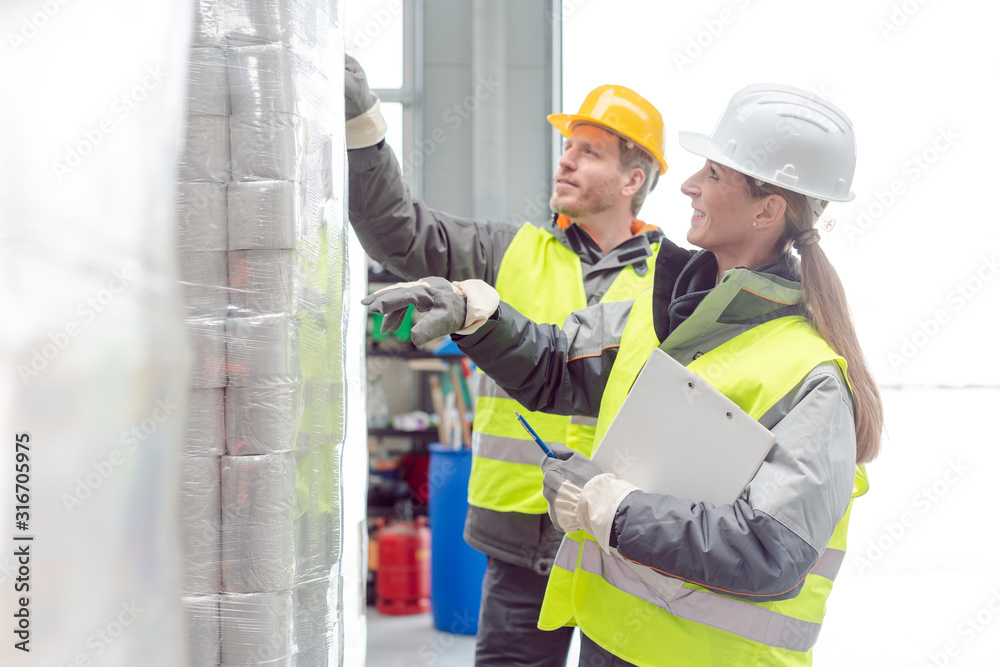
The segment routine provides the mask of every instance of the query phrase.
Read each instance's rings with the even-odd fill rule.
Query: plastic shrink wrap
[[[186,575],[181,569],[181,542],[213,545],[221,517],[221,479],[212,479],[224,443],[212,407],[221,404],[217,349],[207,344],[200,352],[208,361],[195,394],[188,395],[191,349],[186,340],[175,244],[176,167],[184,139],[185,81],[193,13],[191,3],[156,0],[125,4],[117,0],[88,0],[84,3],[7,0],[0,5],[3,40],[0,79],[7,102],[0,109],[0,289],[0,429],[4,441],[0,480],[0,615],[3,619],[0,664],[14,666],[175,667],[188,661],[182,584],[218,595],[217,550],[200,548]],[[206,286],[191,299],[214,314],[222,264],[211,254],[229,250],[219,237],[227,222],[220,214],[225,192],[207,181],[184,196],[204,203],[198,237],[187,251],[204,256],[188,264]],[[197,400],[202,411],[192,422],[190,476],[181,482],[186,411]],[[177,527],[183,487],[190,523],[183,541]],[[206,156],[206,177],[220,171],[215,155]],[[198,132],[218,133],[221,125],[204,122]],[[222,109],[205,108],[193,112],[206,118]],[[207,624],[194,622],[195,631],[211,633]],[[199,467],[199,457],[216,460]],[[209,651],[217,640],[202,641]]]
[[[182,488],[185,605],[192,638],[189,648],[189,665],[323,667],[342,664],[343,638],[339,599],[341,529],[339,464],[344,432],[344,311],[343,108],[330,73],[341,70],[337,3],[317,0],[200,1],[196,13],[189,70],[187,135],[178,171],[177,245],[187,326],[195,356],[191,378],[192,411],[185,443]]]
[[[344,427],[344,227],[343,114],[339,84],[342,44],[338,2],[229,0],[195,2],[90,0],[85,4],[12,0],[0,6],[6,46],[0,81],[14,103],[0,107],[0,135],[7,159],[0,163],[0,309],[5,319],[0,331],[0,424],[8,442],[0,505],[4,517],[0,606],[8,639],[0,645],[0,664],[125,666],[342,665],[340,461]]]

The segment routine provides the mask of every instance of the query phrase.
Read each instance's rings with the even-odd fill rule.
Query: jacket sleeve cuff
[[[375,145],[384,139],[387,131],[387,124],[380,110],[380,102],[377,98],[375,104],[367,111],[361,115],[347,121],[345,126],[346,134],[346,142],[348,150],[363,148]]]
[[[499,296],[496,290],[484,281],[475,279],[451,283],[457,292],[466,299],[466,316],[463,328],[455,333],[462,335],[466,335],[476,332],[496,311],[499,304]]]
[[[611,532],[618,507],[628,494],[641,489],[609,472],[594,477],[586,483],[582,491],[578,508],[578,514],[583,522],[586,522],[585,529],[597,540],[604,551],[610,554],[610,546]]]

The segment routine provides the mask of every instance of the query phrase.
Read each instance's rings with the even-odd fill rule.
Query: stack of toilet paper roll
[[[229,386],[227,390],[227,452],[223,459],[223,582],[221,633],[224,665],[294,664],[297,660],[294,636],[294,611],[296,478],[295,450],[302,406],[302,379],[299,370],[297,335],[299,300],[297,261],[298,222],[296,200],[299,193],[302,119],[296,116],[289,49],[280,41],[284,35],[282,6],[258,13],[248,12],[234,28],[229,64],[233,171],[228,191],[228,275],[234,309],[227,323]]]
[[[220,601],[223,665],[259,665],[289,659],[295,651],[291,633],[292,589],[294,571],[292,523],[295,494],[295,468],[292,452],[252,456],[224,456],[222,465],[223,569],[223,594]]]
[[[179,271],[193,355],[181,507],[185,566],[184,599],[190,626],[189,665],[325,666],[338,664],[342,649],[339,622],[339,454],[342,443],[343,395],[339,245],[334,253],[326,239],[340,240],[344,221],[324,214],[324,203],[332,199],[331,159],[343,150],[342,135],[334,137],[331,129],[344,126],[333,105],[337,97],[328,80],[336,4],[318,0],[198,0],[189,74],[187,135],[178,171],[177,234]]]
[[[227,197],[231,173],[229,122],[230,110],[226,48],[208,34],[219,27],[217,21],[203,27],[207,37],[200,39],[196,36],[189,57],[186,137],[178,169],[176,220],[179,280],[184,301],[186,324],[193,357],[190,379],[185,443],[181,469],[180,526],[183,567],[182,592],[189,630],[188,645],[189,664],[203,666],[222,664],[220,610],[222,583],[222,516],[221,463],[225,448],[225,405],[227,378],[225,342],[225,325],[230,302],[228,286],[228,232]]]

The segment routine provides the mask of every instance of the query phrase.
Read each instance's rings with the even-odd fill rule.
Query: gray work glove
[[[400,326],[408,306],[412,303],[417,310],[426,314],[411,328],[411,339],[415,345],[422,345],[431,340],[452,333],[467,335],[480,328],[498,308],[499,296],[493,287],[481,280],[473,279],[452,283],[441,277],[428,277],[415,282],[397,284],[377,291],[362,300],[370,312],[384,314],[382,333],[394,331]]]
[[[481,280],[473,279],[453,283],[439,277],[429,277],[413,282],[396,284],[377,291],[363,299],[362,303],[371,312],[385,315],[381,329],[383,333],[395,331],[403,321],[407,307],[412,303],[418,311],[426,314],[411,328],[411,340],[416,345],[422,345],[431,340],[452,333],[467,335],[480,328],[497,309],[499,304],[499,295],[493,287]]]
[[[356,149],[374,145],[384,139],[387,129],[387,125],[380,111],[378,98],[370,89],[364,70],[355,58],[345,54],[345,96],[346,140],[348,149]]]
[[[583,529],[598,541],[603,550],[610,553],[608,545],[613,522],[619,506],[623,498],[639,488],[610,473],[604,473],[586,456],[561,444],[553,444],[549,446],[557,458],[545,457],[541,464],[544,476],[543,493],[549,505],[548,513],[556,528],[568,533]]]

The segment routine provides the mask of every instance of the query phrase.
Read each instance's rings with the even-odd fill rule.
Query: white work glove
[[[429,277],[414,282],[400,283],[381,289],[366,297],[362,301],[369,311],[385,315],[381,329],[384,334],[393,331],[400,326],[408,306],[413,304],[416,310],[426,314],[411,328],[411,339],[415,345],[422,345],[429,341],[444,335],[455,333],[466,335],[475,331],[495,312],[499,304],[499,297],[495,289],[481,280],[470,280],[452,283],[441,277]]]
[[[615,474],[602,472],[588,457],[562,445],[554,444],[549,446],[557,458],[545,457],[541,464],[544,475],[543,494],[549,504],[549,515],[556,528],[568,533],[582,529],[596,539],[605,552],[610,553],[609,544],[611,530],[618,507],[627,495],[640,488],[619,478]]]
[[[384,139],[387,130],[387,124],[380,111],[380,100],[370,89],[364,71],[356,59],[345,54],[345,99],[346,137],[347,149],[356,149],[375,145]]]

